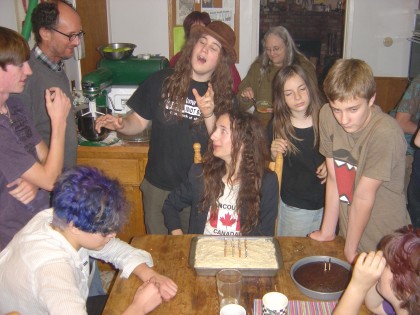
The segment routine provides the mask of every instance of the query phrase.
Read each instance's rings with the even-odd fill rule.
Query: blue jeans
[[[420,187],[416,186],[415,180],[412,179],[409,184],[408,187],[407,193],[408,203],[408,210],[413,226],[417,228],[420,228]]]
[[[90,257],[89,261],[91,268],[91,276],[92,278],[89,289],[89,297],[92,296],[104,295],[106,294],[104,291],[99,271],[96,260]]]
[[[278,216],[277,229],[277,236],[299,236],[306,237],[307,235],[315,230],[319,230],[322,222],[323,213],[324,207],[317,210],[310,210],[302,209],[287,205],[280,199],[280,204]]]

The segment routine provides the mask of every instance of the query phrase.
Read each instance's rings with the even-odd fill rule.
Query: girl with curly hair
[[[325,184],[326,170],[325,159],[319,152],[318,114],[323,102],[316,84],[310,79],[308,74],[300,65],[291,65],[283,68],[278,72],[274,80],[274,116],[268,127],[269,135],[269,141],[271,141],[271,156],[274,161],[278,154],[284,154],[280,204],[278,219],[278,234],[282,236],[305,236],[315,230],[319,229],[321,225],[325,200]]]
[[[344,314],[348,315],[357,314],[364,299],[367,308],[375,314],[380,315],[416,315],[420,313],[420,230],[410,225],[398,230],[392,234],[384,236],[379,243],[377,252],[364,253],[360,254],[353,271],[352,278],[346,290],[334,311],[333,315],[339,315]]]
[[[220,235],[274,235],[275,221],[277,216],[278,194],[278,182],[276,174],[266,169],[266,164],[268,153],[264,129],[256,117],[251,114],[236,110],[230,110],[220,114],[217,119],[215,129],[211,136],[207,152],[203,157],[203,163],[192,165],[187,180],[179,187],[170,193],[164,204],[163,211],[166,226],[172,235],[182,235],[179,214],[184,207],[191,206],[191,215],[188,233],[195,234]]]
[[[165,69],[152,75],[139,86],[127,103],[133,109],[133,113],[123,118],[110,115],[103,116],[96,120],[96,128],[99,132],[102,127],[118,131],[127,135],[134,135],[142,131],[152,122],[150,143],[144,181],[141,186],[143,194],[143,200],[146,228],[148,234],[167,234],[161,211],[163,203],[169,192],[178,186],[187,177],[188,171],[193,161],[193,143],[199,142],[204,149],[207,145],[209,134],[214,130],[215,116],[219,111],[232,108],[235,99],[231,88],[226,88],[232,86],[232,78],[228,67],[236,60],[235,43],[235,33],[226,23],[215,21],[207,25],[194,25],[180,57],[174,69]],[[189,214],[185,210],[183,218],[183,226],[186,230],[188,226]]]

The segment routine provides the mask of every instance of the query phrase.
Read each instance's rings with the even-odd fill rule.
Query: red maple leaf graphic
[[[225,218],[221,217],[220,220],[224,226],[232,226],[237,220],[232,218],[230,214],[228,213],[226,213],[224,217]]]

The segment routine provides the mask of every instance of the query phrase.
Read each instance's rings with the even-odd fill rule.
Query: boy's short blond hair
[[[324,93],[330,102],[352,100],[357,97],[369,100],[376,94],[376,85],[371,67],[364,61],[356,59],[338,59],[329,71],[323,83]]]

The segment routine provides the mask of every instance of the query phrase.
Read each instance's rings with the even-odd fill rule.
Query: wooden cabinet
[[[97,63],[101,58],[100,54],[96,50],[97,47],[108,43],[108,32],[107,9],[107,0],[76,0],[76,9],[80,16],[82,21],[82,27],[86,34],[84,38],[85,48],[85,58],[81,59],[81,72],[82,76],[96,69],[97,67]]]
[[[376,95],[375,104],[379,105],[385,113],[390,113],[388,112],[395,108],[405,91],[408,85],[408,79],[399,77],[375,77],[376,87]]]
[[[87,165],[96,167],[104,171],[108,176],[118,179],[124,187],[129,204],[130,209],[127,223],[117,235],[117,237],[125,241],[130,242],[132,236],[145,235],[146,231],[144,223],[144,216],[142,198],[142,194],[140,190],[140,185],[144,177],[146,162],[147,164],[148,143],[142,143],[140,144],[130,144],[122,146],[103,147],[81,146],[78,147],[78,157],[77,161],[78,165]]]

